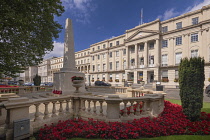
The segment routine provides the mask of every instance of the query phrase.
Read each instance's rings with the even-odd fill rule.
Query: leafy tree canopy
[[[64,8],[60,0],[1,0],[0,7],[0,14],[1,12],[0,21],[0,73],[9,76],[14,76],[16,72],[17,74],[23,70],[28,66],[36,65],[42,61],[44,56],[47,51],[53,51],[53,39],[58,38],[58,33],[61,31],[62,27],[57,21],[54,21],[54,16],[60,16],[64,12]]]

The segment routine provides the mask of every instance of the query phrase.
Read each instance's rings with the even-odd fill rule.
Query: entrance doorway
[[[149,72],[148,75],[148,83],[152,83],[154,80],[154,72]]]

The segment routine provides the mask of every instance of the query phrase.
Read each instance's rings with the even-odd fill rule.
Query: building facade
[[[134,84],[143,81],[147,84],[156,81],[162,82],[161,84],[167,87],[174,87],[178,86],[178,68],[181,58],[188,57],[188,58],[202,56],[205,60],[205,85],[209,84],[208,79],[210,76],[210,69],[209,65],[210,55],[210,6],[204,6],[202,9],[185,14],[162,22],[158,19],[149,23],[146,23],[125,31],[125,34],[109,39],[93,44],[89,47],[90,54],[86,59],[90,59],[90,68],[89,75],[91,84],[92,83],[97,80],[101,80],[109,82],[115,85],[122,85],[124,81],[133,81]],[[85,63],[81,65],[81,57],[76,57],[77,66],[82,72],[82,65],[89,65]],[[81,51],[76,53],[79,56]]]
[[[178,86],[178,68],[181,58],[188,57],[203,57],[205,60],[205,85],[209,84],[208,78],[210,77],[210,24],[210,5],[208,5],[199,10],[194,11],[180,16],[163,21],[157,20],[137,26],[131,29],[125,31],[125,34],[90,45],[87,49],[75,52],[75,63],[78,70],[85,73],[86,77],[86,85],[93,85],[96,80],[100,80],[111,83],[113,85],[123,85],[125,80],[137,84],[143,81],[147,84],[157,81],[161,82],[161,84],[167,87],[174,87]],[[59,71],[63,64],[63,57],[58,57],[50,59],[50,67],[47,71],[48,82],[53,82],[53,73]],[[44,72],[40,72],[40,74]]]

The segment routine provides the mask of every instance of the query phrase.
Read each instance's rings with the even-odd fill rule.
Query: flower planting
[[[72,81],[77,80],[84,80],[84,77],[76,76],[75,76],[71,77],[71,79]]]
[[[44,128],[40,129],[36,136],[37,139],[46,140],[65,140],[68,138],[80,137],[83,138],[91,138],[114,139],[132,139],[146,137],[153,137],[173,135],[197,135],[195,134],[204,135],[210,135],[210,115],[202,111],[200,121],[191,122],[183,113],[180,105],[173,104],[168,101],[165,101],[165,107],[163,112],[156,118],[151,118],[147,117],[136,120],[129,122],[123,123],[125,122],[108,122],[108,123],[91,119],[87,121],[81,119],[77,119],[64,121],[60,121],[56,124],[48,125],[50,126],[45,125]]]

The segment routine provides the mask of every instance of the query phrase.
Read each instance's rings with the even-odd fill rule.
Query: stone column
[[[130,47],[126,46],[126,69],[129,69],[130,66],[129,65],[130,58],[129,60],[130,57],[129,56],[129,48]]]
[[[144,66],[147,67],[148,65],[148,46],[146,41],[144,44]]]
[[[135,44],[135,68],[138,68],[138,46],[139,45]],[[134,77],[135,77],[135,76],[134,75]]]
[[[154,55],[155,59],[154,57],[155,61],[154,59],[155,68],[156,67],[160,66],[160,57],[161,55],[160,50],[159,39],[156,39],[155,46],[155,57]]]

